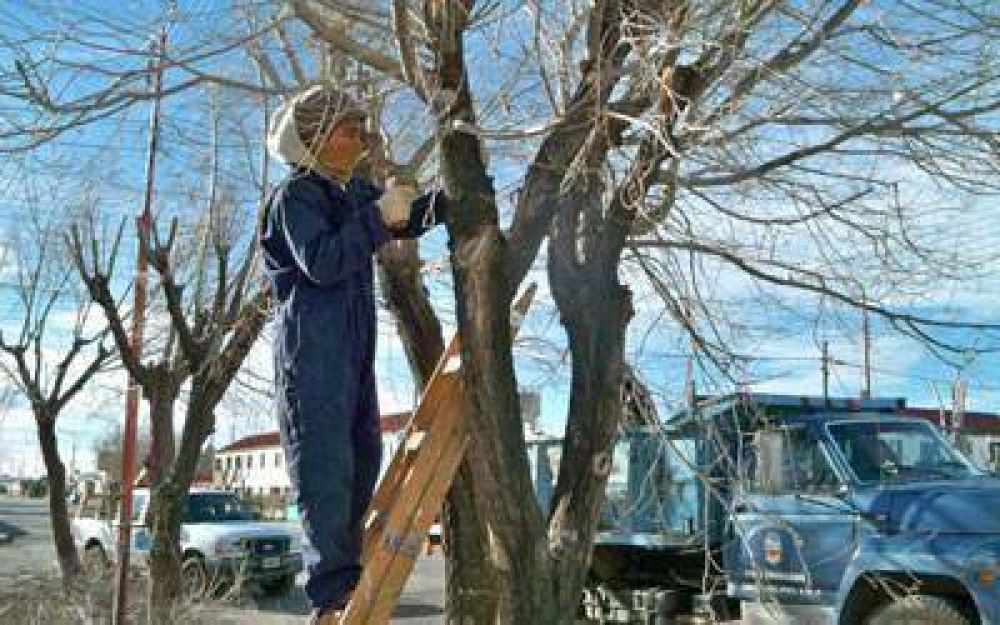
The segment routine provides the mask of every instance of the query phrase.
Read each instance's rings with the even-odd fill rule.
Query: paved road
[[[46,500],[11,498],[0,496],[0,534],[8,534],[7,541],[0,541],[0,593],[18,588],[27,579],[56,575],[55,553],[51,538],[51,531]]]
[[[0,541],[0,609],[4,606],[4,599],[16,596],[23,597],[24,588],[37,585],[38,580],[52,580],[58,575],[46,502],[42,500],[30,500],[0,496],[0,533],[14,536],[9,542]],[[444,559],[439,555],[421,558],[403,593],[392,623],[399,625],[437,625],[443,622],[444,584]],[[217,623],[232,625],[298,625],[304,622],[308,607],[302,588],[305,575],[300,575],[295,590],[289,596],[278,599],[261,599],[250,596],[241,596],[210,607]],[[6,622],[0,613],[0,624]]]
[[[444,560],[442,556],[436,555],[419,559],[416,567],[403,593],[391,623],[398,625],[438,625],[443,622],[444,582]],[[227,606],[217,612],[219,625],[300,625],[305,622],[308,609],[301,585],[304,580],[300,575],[299,584],[290,596],[279,599],[256,600],[250,599],[247,607]]]

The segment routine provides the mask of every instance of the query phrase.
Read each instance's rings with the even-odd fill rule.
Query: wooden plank
[[[384,513],[384,509],[396,498],[399,484],[409,465],[412,461],[412,454],[408,453],[404,446],[400,445],[395,451],[392,460],[377,486],[369,507],[369,511],[364,517],[367,523],[371,512]],[[449,341],[438,362],[418,403],[418,408],[410,417],[402,435],[402,440],[407,440],[414,432],[427,429],[434,420],[435,414],[431,411],[421,411],[420,408],[429,396],[436,380],[444,369],[449,359],[458,355],[460,347],[458,334],[454,333]]]
[[[407,500],[412,494],[404,492],[418,470],[437,461],[436,456],[460,418],[461,408],[448,407],[449,402],[454,401],[452,395],[460,388],[461,380],[459,374],[447,374],[436,377],[434,384],[417,410],[418,414],[426,411],[435,415],[434,428],[428,431],[420,449],[401,470],[391,490],[387,489],[383,494],[390,498],[377,508],[371,506],[365,517],[367,526],[363,543],[362,560],[366,565],[371,551],[371,545],[378,544],[380,533],[395,513],[398,518],[398,507],[407,505]]]
[[[366,625],[384,625],[388,623],[407,580],[413,569],[416,560],[430,528],[441,509],[455,475],[463,459],[468,440],[464,428],[459,428],[454,433],[436,469],[434,479],[424,493],[409,528],[397,541],[404,547],[396,552],[379,587],[379,591],[366,621]]]
[[[368,557],[364,564],[362,575],[342,622],[353,625],[370,624],[370,612],[382,595],[397,596],[403,587],[401,581],[398,589],[390,588],[387,576],[396,558],[413,557],[405,554],[418,552],[423,538],[411,538],[412,522],[418,511],[427,489],[438,481],[438,476],[443,470],[440,460],[448,458],[446,450],[436,450],[434,462],[416,471],[403,490],[399,504],[393,507],[378,541],[370,545]]]
[[[464,419],[464,404],[459,363],[460,342],[456,333],[449,341],[403,434],[405,442],[418,435],[424,438],[414,451],[404,443],[398,447],[366,513],[362,577],[341,620],[342,625],[382,625],[388,621],[429,529],[439,512],[463,457],[467,441]],[[511,309],[511,337],[516,336],[536,289],[531,283]]]
[[[453,433],[458,425],[464,406],[460,374],[442,374],[438,377],[428,403],[420,408],[435,406],[437,415],[433,432],[415,460],[409,472],[404,476],[398,497],[389,508],[383,528],[373,536],[382,537],[368,543],[363,558],[362,576],[342,619],[342,623],[359,625],[366,623],[369,610],[382,591],[385,576],[398,551],[398,545],[386,544],[386,537],[403,537],[407,535],[413,518],[428,487],[436,481],[439,466]],[[438,394],[445,400],[440,403],[433,400]]]

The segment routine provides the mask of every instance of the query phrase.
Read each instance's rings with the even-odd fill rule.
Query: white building
[[[278,431],[246,436],[215,452],[213,479],[215,485],[224,487],[245,495],[276,496],[287,495],[290,487],[285,465],[285,460]]]
[[[217,486],[233,490],[242,495],[265,497],[287,497],[291,489],[287,473],[285,455],[281,444],[279,432],[273,431],[246,436],[216,451],[213,470],[213,483]],[[383,436],[383,447],[382,470],[384,471],[395,449],[398,434],[405,426],[410,416],[409,412],[381,416],[381,429]]]

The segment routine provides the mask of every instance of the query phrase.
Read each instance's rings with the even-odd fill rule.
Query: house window
[[[225,467],[227,470],[232,469],[232,462],[233,460],[231,456],[227,456],[225,459]]]
[[[280,452],[274,454],[274,466],[279,468],[282,464],[282,456]]]
[[[216,458],[215,461],[215,469],[220,472],[223,468],[223,460],[220,458]]]
[[[242,468],[241,463],[241,456],[236,455],[238,456],[235,456],[235,468],[236,470],[240,470]]]
[[[1000,467],[1000,442],[991,442],[989,445],[989,462],[991,466],[995,468]]]
[[[260,462],[259,466],[264,469],[266,465],[266,457],[263,451],[260,455]]]
[[[247,454],[247,468],[252,470],[253,466],[253,457],[251,454]]]

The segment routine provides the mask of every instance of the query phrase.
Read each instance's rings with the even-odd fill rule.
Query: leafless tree
[[[162,60],[185,75],[169,91],[180,94],[186,81],[210,81],[260,94],[285,92],[314,77],[373,81],[381,91],[402,87],[399,106],[418,103],[444,187],[455,206],[449,217],[450,257],[473,441],[448,515],[457,534],[449,558],[449,620],[569,623],[583,582],[621,408],[618,396],[634,289],[657,296],[665,314],[724,372],[743,359],[732,323],[746,323],[711,298],[713,275],[739,275],[753,289],[796,297],[805,294],[880,316],[945,356],[956,347],[947,328],[976,324],[913,312],[911,305],[942,280],[961,280],[994,256],[959,253],[940,235],[980,199],[996,192],[997,10],[993,3],[923,0],[885,7],[856,0],[794,4],[768,0],[647,3],[618,1],[513,3],[433,0],[371,4],[299,0],[274,6],[241,4],[242,29],[209,45],[179,51]],[[551,513],[533,506],[505,311],[547,236],[549,281],[567,333],[572,366],[572,394],[563,459]],[[143,100],[133,89],[144,72],[136,67],[80,96],[60,99],[39,88],[53,75],[82,68],[24,47],[20,68],[4,77],[4,92],[50,111],[40,126],[56,133]],[[401,276],[404,297],[389,296],[410,337],[415,371],[425,370],[439,349],[437,322],[421,293],[412,255],[384,276]],[[205,59],[251,62],[256,74],[243,81],[211,69]],[[45,134],[12,132],[5,149],[23,149]],[[488,167],[516,188],[509,202],[488,174]],[[472,545],[489,545],[486,557],[475,558]],[[98,78],[103,71],[93,63],[83,69]]]
[[[151,325],[154,331],[141,347],[148,357],[135,355],[125,324],[126,317],[114,294],[123,282],[115,275],[115,264],[121,255],[120,243],[126,224],[123,220],[114,244],[102,255],[95,229],[75,226],[69,237],[75,266],[92,299],[101,307],[126,369],[138,383],[149,403],[152,443],[149,458],[152,491],[149,519],[153,541],[151,556],[151,607],[161,618],[169,618],[170,603],[180,595],[180,525],[183,499],[194,477],[202,449],[214,430],[215,410],[264,326],[268,297],[254,271],[255,247],[253,232],[242,227],[247,221],[246,209],[239,207],[220,182],[218,154],[210,160],[208,199],[200,215],[182,232],[180,217],[174,217],[166,228],[155,223],[138,223],[139,244],[158,278]],[[176,404],[186,386],[183,426],[179,443],[175,441],[174,420]]]
[[[35,199],[26,205],[20,228],[11,232],[4,248],[10,253],[15,281],[9,285],[18,302],[15,323],[0,332],[0,350],[4,357],[0,365],[15,386],[21,399],[29,404],[34,417],[38,440],[49,484],[48,503],[56,554],[63,580],[69,583],[81,570],[81,561],[72,537],[67,500],[67,471],[60,454],[56,432],[57,420],[67,406],[93,378],[113,364],[115,352],[105,343],[107,328],[96,319],[90,301],[75,289],[59,234],[59,225],[64,216],[62,207],[44,206]]]
[[[472,437],[470,457],[478,510],[486,520],[500,588],[496,615],[477,615],[478,621],[569,622],[583,582],[610,462],[609,453],[621,411],[618,394],[627,324],[633,313],[629,287],[620,283],[624,250],[656,249],[636,260],[675,320],[720,361],[732,351],[711,337],[712,304],[697,297],[698,275],[683,281],[647,270],[652,262],[668,268],[690,256],[717,259],[754,279],[830,298],[880,315],[933,346],[950,348],[934,329],[967,324],[916,315],[851,290],[842,275],[909,286],[969,271],[969,259],[943,258],[929,239],[916,236],[922,214],[893,195],[905,181],[980,195],[995,192],[997,75],[988,50],[995,50],[998,17],[988,4],[920,3],[888,14],[852,1],[793,6],[777,2],[664,3],[600,2],[590,5],[532,3],[538,81],[551,101],[551,114],[513,206],[513,224],[506,233],[500,228],[496,193],[482,157],[482,141],[491,136],[470,86],[479,75],[466,60],[494,24],[517,21],[517,12],[503,3],[427,2],[367,10],[343,3],[325,10],[305,1],[294,3],[298,16],[329,44],[407,83],[436,118],[440,166],[447,191],[457,206],[448,223]],[[505,312],[544,235],[549,234],[549,279],[567,331],[573,369],[572,394],[558,484],[549,518],[524,502],[531,499],[512,365]],[[334,26],[359,14],[394,34],[398,54],[388,58]],[[760,243],[779,236],[803,242],[781,256]],[[876,165],[876,158],[891,161],[897,169]],[[682,306],[682,294],[697,304]]]

